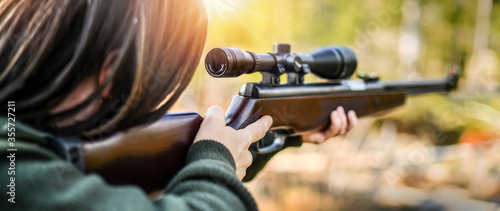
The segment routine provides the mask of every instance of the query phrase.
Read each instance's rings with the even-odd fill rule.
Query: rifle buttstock
[[[133,184],[139,186],[149,193],[155,191],[164,189],[171,178],[182,168],[188,149],[192,143],[201,123],[203,118],[197,113],[191,112],[189,113],[168,114],[158,121],[146,127],[133,129],[113,136],[107,139],[98,142],[88,143],[84,145],[86,161],[86,169],[87,173],[96,173],[100,175],[109,183],[115,185]]]

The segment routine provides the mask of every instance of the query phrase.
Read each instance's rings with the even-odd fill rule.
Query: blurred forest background
[[[293,52],[309,52],[324,45],[343,45],[352,48],[358,56],[358,70],[376,73],[384,80],[398,80],[446,77],[450,66],[457,65],[463,68],[459,90],[449,95],[437,94],[409,98],[405,106],[387,116],[363,118],[359,126],[344,137],[338,137],[320,145],[305,145],[301,148],[284,150],[274,158],[255,180],[247,184],[262,210],[468,210],[491,210],[500,205],[500,42],[500,0],[494,0],[334,0],[205,0],[210,18],[209,33],[205,52],[214,47],[233,47],[256,52],[271,52],[274,42],[291,43]],[[226,108],[243,83],[260,81],[259,73],[231,79],[213,79],[205,72],[203,59],[192,82],[172,111],[197,111],[202,113],[213,104]],[[313,82],[319,79],[310,74],[306,81]]]

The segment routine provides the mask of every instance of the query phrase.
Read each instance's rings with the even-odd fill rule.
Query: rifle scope
[[[267,73],[278,76],[284,73],[300,73],[305,74],[311,72],[320,77],[327,79],[345,79],[352,76],[357,66],[357,62],[355,54],[352,50],[346,47],[338,46],[324,47],[317,49],[309,54],[294,53],[290,53],[290,45],[284,44],[278,44],[275,48],[275,53],[255,53],[234,48],[214,48],[209,51],[206,57],[205,64],[207,70],[210,75],[214,77],[237,77],[243,74],[256,72]]]

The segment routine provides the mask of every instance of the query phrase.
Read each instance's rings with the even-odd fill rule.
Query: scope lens
[[[355,53],[350,49],[346,47],[340,46],[330,46],[328,47],[324,47],[317,49],[310,54],[313,58],[313,62],[309,64],[311,67],[311,72],[318,76],[322,78],[329,79],[346,79],[352,76],[356,69],[357,65],[357,61]]]
[[[228,58],[224,51],[220,49],[212,49],[214,50],[210,51],[206,58],[207,69],[214,75],[221,75],[225,73],[227,71],[228,67]]]

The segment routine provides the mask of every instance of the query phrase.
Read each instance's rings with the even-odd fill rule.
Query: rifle
[[[260,72],[264,78],[258,83],[247,83],[243,85],[238,95],[234,96],[225,116],[227,125],[235,129],[243,128],[265,115],[273,117],[273,124],[266,137],[250,147],[255,156],[265,156],[279,151],[289,142],[296,141],[301,133],[322,130],[330,124],[330,112],[342,105],[347,111],[352,110],[360,117],[392,109],[404,104],[406,96],[420,94],[438,92],[448,92],[456,88],[458,77],[457,71],[452,71],[445,79],[412,81],[396,81],[382,82],[376,75],[358,74],[362,81],[345,80],[352,76],[357,66],[356,56],[353,51],[345,47],[322,47],[309,54],[290,53],[290,44],[275,44],[273,53],[258,53],[247,52],[234,48],[215,48],[209,51],[206,58],[206,68],[209,74],[215,77],[237,77],[243,74]],[[71,149],[67,147],[66,151],[83,153],[82,159],[76,159],[69,153],[67,157],[87,172],[100,174],[108,183],[117,185],[130,184],[139,186],[149,193],[164,189],[169,180],[182,168],[187,151],[195,136],[203,119],[197,112],[167,114],[157,122],[148,126],[129,130],[100,141],[76,145],[77,149]],[[326,83],[304,83],[304,74],[312,73],[330,81]],[[287,83],[280,83],[281,74],[287,74]]]

